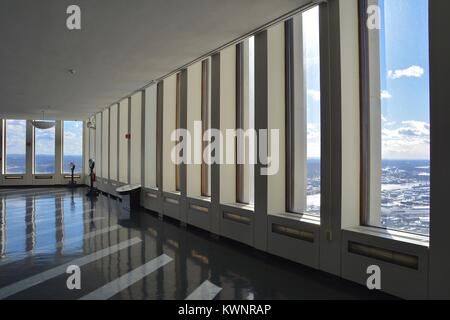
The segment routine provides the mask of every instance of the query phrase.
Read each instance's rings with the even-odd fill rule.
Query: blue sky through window
[[[83,121],[64,121],[63,126],[63,139],[64,143],[63,150],[63,171],[66,173],[70,173],[70,163],[72,162],[76,165],[75,173],[81,173],[82,169],[83,140]]]
[[[424,160],[429,160],[429,136],[430,132],[429,109],[429,65],[428,42],[428,0],[383,0],[379,2],[381,11],[380,56],[383,143],[383,159]]]

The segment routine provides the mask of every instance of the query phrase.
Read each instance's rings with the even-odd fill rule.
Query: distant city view
[[[381,225],[386,228],[428,235],[429,233],[430,215],[430,162],[427,160],[384,160],[382,170],[381,205]]]
[[[24,174],[26,171],[26,156],[24,155],[11,154],[6,156],[6,171],[10,174]],[[37,153],[35,160],[35,171],[42,174],[51,174],[56,172],[55,167],[55,159],[53,155],[38,155]],[[78,174],[82,173],[82,167],[83,163],[81,155],[65,155],[63,159],[63,173],[71,173],[70,164],[72,161],[76,167],[74,172]]]

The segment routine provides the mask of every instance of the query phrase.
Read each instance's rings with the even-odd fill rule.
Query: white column
[[[370,107],[369,113],[370,121],[370,198],[369,225],[374,226],[379,226],[381,222],[381,182],[382,140],[381,117],[381,96],[380,63],[380,35],[379,30],[369,30],[368,34],[369,70]],[[378,5],[378,0],[369,0],[368,5]]]

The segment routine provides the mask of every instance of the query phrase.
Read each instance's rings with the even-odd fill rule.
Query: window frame
[[[210,81],[209,72],[210,68],[209,63],[209,59],[202,60],[201,81],[201,110],[202,132],[202,136],[211,128],[210,117],[210,111],[209,94],[210,86],[209,79]],[[208,147],[209,143],[208,141],[202,141],[202,153],[201,176],[201,196],[206,197],[211,197],[211,194],[209,182],[209,177],[211,170],[210,166],[205,162],[203,155],[206,148]]]
[[[324,208],[322,199],[324,199],[327,182],[326,174],[324,167],[328,161],[326,152],[327,146],[324,140],[326,136],[326,127],[327,123],[324,115],[327,113],[327,102],[324,96],[323,75],[326,70],[322,63],[323,55],[323,50],[327,49],[322,42],[322,36],[321,9],[320,5],[315,5],[299,12],[298,15],[303,15],[304,13],[317,7],[319,18],[319,48],[320,70],[320,92],[321,97],[320,102],[320,147],[321,151],[320,162],[320,193],[321,199],[320,210],[318,214],[303,210],[303,212],[297,212],[294,207],[295,197],[295,106],[295,89],[295,66],[294,19],[295,15],[284,21],[285,45],[285,146],[285,209],[287,213],[309,217],[313,219],[321,219]],[[305,197],[307,202],[307,195],[308,177],[306,173],[305,178]],[[305,104],[305,109],[309,106]],[[304,56],[302,52],[302,61]],[[305,96],[307,88],[305,87]],[[307,161],[307,152],[305,155]]]
[[[367,80],[370,78],[369,43],[369,32],[366,24],[367,18],[367,8],[369,4],[369,0],[358,0],[358,12],[359,62],[360,104],[359,108],[360,114],[360,129],[359,127],[360,141],[360,203],[359,220],[361,226],[373,229],[388,231],[392,231],[413,236],[430,238],[429,234],[423,234],[406,230],[399,230],[370,224],[371,215],[370,210],[372,192],[370,187],[371,183],[371,129],[370,106],[370,81]],[[431,220],[431,202],[429,215]],[[431,151],[430,153],[430,164],[431,162]],[[431,135],[430,137],[430,146],[431,144]],[[431,196],[431,187],[430,189],[430,198]],[[431,104],[429,107],[431,112]]]
[[[28,150],[27,149],[27,133],[28,121],[23,119],[2,119],[2,141],[3,145],[2,150],[2,174],[6,176],[23,176],[28,174],[27,157]],[[8,127],[7,123],[9,120],[24,121],[25,121],[25,168],[23,173],[8,173],[7,170],[7,158],[8,154],[7,149],[7,127]]]
[[[360,86],[360,136],[361,140],[360,145],[360,224],[363,226],[371,227],[368,222],[370,218],[370,144],[370,82],[365,80],[369,78],[369,62],[368,31],[365,23],[366,9],[368,4],[368,0],[358,0],[358,20],[359,42]]]
[[[244,102],[243,98],[244,72],[244,44],[245,43],[241,42],[236,45],[236,66],[235,74],[236,80],[235,103],[236,112],[235,123],[236,130],[243,129],[245,124],[243,123],[244,117]],[[242,204],[250,204],[244,201],[243,180],[244,171],[243,164],[238,164],[238,150],[239,148],[238,139],[236,136],[235,143],[235,152],[236,174],[235,180],[236,182],[236,202]]]
[[[285,131],[286,147],[285,170],[285,189],[286,187],[285,198],[286,212],[295,213],[293,209],[294,205],[294,160],[294,119],[293,115],[294,113],[294,93],[293,89],[294,79],[294,58],[293,29],[293,17],[284,22],[285,32]]]
[[[177,73],[176,76],[176,97],[175,118],[175,130],[177,130],[181,129],[181,73]],[[179,164],[175,164],[175,191],[177,192],[181,192],[181,165]],[[181,141],[178,136],[178,138],[175,144],[179,144]]]
[[[58,171],[56,167],[57,163],[57,132],[56,128],[57,128],[56,122],[55,121],[55,126],[49,129],[39,129],[33,126],[32,127],[32,174],[35,176],[42,176],[53,175],[58,174]],[[54,166],[54,170],[53,172],[49,172],[41,173],[36,172],[36,144],[37,146],[36,139],[36,134],[37,130],[50,130],[53,129],[54,131],[54,160],[53,162]]]
[[[81,124],[81,137],[82,142],[81,155],[82,160],[81,163],[81,167],[80,172],[77,173],[75,170],[75,175],[81,175],[84,171],[84,129],[84,122],[80,120],[61,120],[61,170],[61,174],[66,175],[64,174],[69,174],[72,172],[65,172],[64,169],[64,159],[65,153],[64,155],[65,137],[65,123],[68,122],[80,122]]]

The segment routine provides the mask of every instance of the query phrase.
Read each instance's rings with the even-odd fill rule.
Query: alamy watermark
[[[68,30],[81,30],[81,8],[77,5],[69,5],[66,10],[66,13],[69,15],[66,20],[66,26]]]
[[[75,265],[71,265],[67,267],[66,272],[66,273],[71,275],[67,278],[66,285],[69,290],[81,290],[81,270],[79,266]]]
[[[210,129],[202,134],[202,121],[194,121],[194,128],[193,133],[186,129],[177,129],[172,132],[171,137],[171,141],[176,143],[171,152],[171,157],[172,163],[176,165],[185,164],[195,164],[199,165],[203,163],[210,165],[216,164],[235,165],[253,165],[258,164],[263,165],[259,174],[268,176],[277,174],[279,170],[280,146],[280,129],[263,129],[259,130],[251,129],[246,130],[240,129],[228,129],[224,130],[214,129]],[[205,141],[207,143],[206,147],[202,146]]]
[[[367,288],[370,290],[381,290],[381,269],[378,265],[372,265],[367,268],[367,273],[369,276],[366,282]]]
[[[367,21],[367,28],[370,30],[380,30],[381,28],[381,14],[380,16],[381,11],[380,7],[377,5],[369,5],[367,8],[367,16],[368,14]]]

